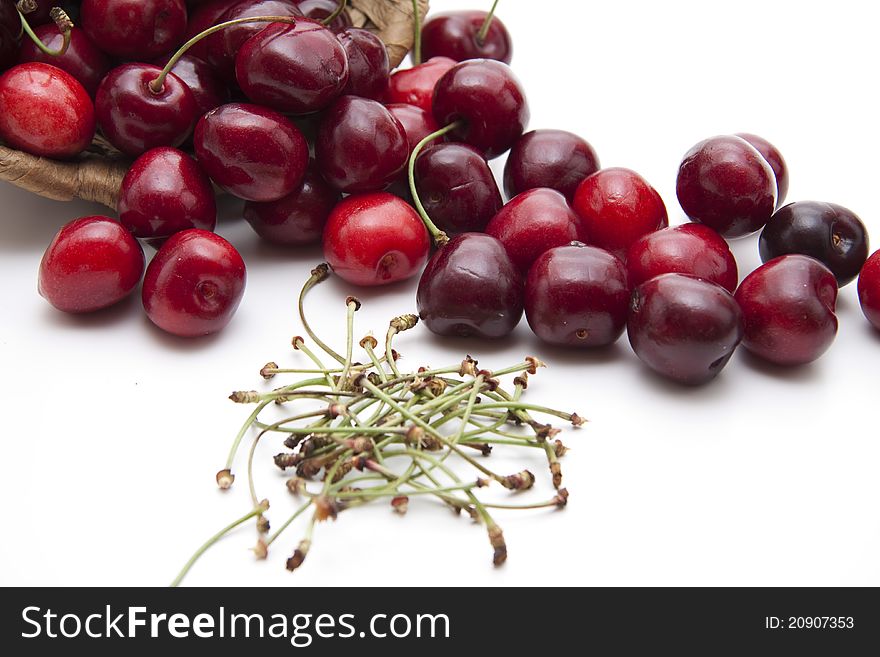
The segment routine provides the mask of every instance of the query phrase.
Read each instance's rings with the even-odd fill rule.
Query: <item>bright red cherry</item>
[[[340,0],[296,0],[296,4],[305,17],[318,21],[322,21],[335,13],[338,8]],[[334,33],[351,27],[352,23],[349,13],[346,8],[344,8],[328,26]]]
[[[63,227],[56,235],[43,256],[39,270],[38,292],[57,309],[71,313],[87,313],[113,305],[129,295],[137,286],[144,272],[145,261],[143,251],[136,239],[115,220],[101,216],[91,216],[74,220]]]
[[[769,261],[745,278],[736,292],[736,299],[742,309],[744,318],[745,336],[743,344],[750,352],[775,364],[789,366],[805,364],[816,360],[830,347],[837,333],[838,323],[835,313],[838,285],[833,273],[819,261],[804,255],[786,255]]]
[[[245,263],[236,249],[227,241],[214,233],[197,229],[192,229],[175,233],[165,242],[156,254],[147,269],[142,290],[143,305],[150,320],[166,332],[182,337],[198,337],[218,332],[228,324],[236,311],[244,294],[246,279]]]
[[[747,141],[761,154],[771,167],[773,171],[777,186],[777,200],[776,207],[781,208],[789,190],[789,170],[786,162],[778,148],[764,138],[753,134],[745,133],[737,133],[737,136]]]
[[[743,335],[743,321],[742,314],[733,296],[719,285],[686,275],[671,273],[653,278],[633,290],[627,328],[630,343],[637,356],[654,371],[674,381],[688,385],[700,385],[714,379],[729,361]]]
[[[25,63],[13,67],[0,76],[0,140],[12,147],[35,155],[59,159],[73,157],[87,148],[91,142],[95,132],[95,111],[90,97],[81,84],[70,74],[51,65],[40,63]]]
[[[429,330],[442,336],[496,338],[510,334],[521,320],[523,309],[523,281],[519,270],[511,260],[505,248],[496,238],[480,233],[464,233],[453,238],[436,252],[423,272],[418,286],[417,301],[419,316]]]
[[[771,166],[754,147],[742,138],[734,136],[718,136],[699,142],[686,154],[679,170],[677,182],[677,195],[683,210],[691,220],[708,225],[727,238],[739,237],[759,230],[768,222],[776,206],[776,180]]]
[[[404,200],[385,192],[350,195],[337,205],[331,213],[324,230],[323,243],[325,258],[335,273],[348,282],[356,285],[369,286],[384,285],[409,278],[417,274],[428,259],[430,244],[428,232],[417,213]]]
[[[701,224],[689,223],[683,225],[666,228],[645,235],[631,245],[627,252],[626,261],[629,284],[633,288],[661,274],[672,273],[688,274],[720,285],[732,293],[736,290],[738,279],[738,269],[736,261],[727,243],[717,232]]]
[[[349,66],[345,47],[330,30],[308,19],[299,19],[295,24],[273,23],[247,40],[238,52],[235,62],[236,79],[247,97],[252,101],[286,113],[305,114],[323,109],[341,94],[349,80]]]
[[[385,99],[387,103],[403,103],[417,106],[428,112],[432,112],[433,95],[436,84],[445,73],[456,65],[456,61],[445,57],[436,57],[411,68],[398,70],[391,75]]]
[[[485,11],[472,10],[449,12],[435,15],[423,24],[421,37],[423,57],[429,58],[440,56],[448,57],[456,61],[485,58],[501,61],[510,65],[513,52],[511,37],[506,27],[497,17],[493,16],[484,38],[480,39],[480,32],[488,15]]]
[[[589,232],[577,214],[570,208],[563,195],[552,189],[538,188],[526,191],[510,200],[492,219],[486,227],[486,232],[502,242],[516,265],[524,275],[540,255],[551,248],[568,244],[574,241],[588,243]]]
[[[862,310],[868,320],[876,329],[880,330],[880,250],[869,257],[862,269],[858,282],[858,294]]]
[[[181,43],[187,27],[187,10],[183,0],[82,0],[80,20],[81,25],[92,41],[105,52],[120,58],[135,59],[152,59],[173,50]]]
[[[216,201],[210,181],[199,165],[188,155],[176,149],[168,147],[159,147],[146,152],[135,161],[122,182],[117,207],[121,223],[138,238],[164,238],[182,230],[197,228],[213,231],[216,221]]]
[[[635,172],[624,168],[608,168],[600,171],[585,179],[577,188],[572,206],[581,218],[590,237],[590,244],[603,248],[623,258],[631,245],[642,236],[668,226],[667,210],[661,197],[647,181]]]
[[[318,169],[324,178],[341,191],[350,193],[383,189],[397,178],[403,170],[409,155],[409,147],[406,134],[400,122],[382,105],[375,101],[354,96],[342,96],[322,115],[315,146],[315,153]]]
[[[160,91],[156,92],[150,86],[160,76],[162,69],[151,64],[123,64],[110,71],[99,86],[95,101],[97,120],[103,134],[114,146],[127,155],[136,156],[158,146],[179,146],[189,137],[196,118],[197,108],[194,95],[183,81],[171,72],[165,78]]]
[[[244,217],[262,239],[272,243],[287,246],[301,246],[320,243],[327,220],[331,212],[341,199],[341,195],[318,174],[314,167],[310,166],[306,173],[302,183],[296,190],[278,200],[264,203],[248,201],[244,208]]]
[[[414,105],[393,103],[385,105],[388,110],[400,123],[406,135],[410,153],[420,141],[429,135],[437,131],[439,127],[431,114]],[[443,138],[438,138],[434,143],[438,143]]]
[[[467,143],[479,149],[489,159],[499,156],[511,148],[524,132],[530,117],[530,113],[523,88],[508,66],[498,61],[483,59],[462,62],[446,72],[436,84],[433,103],[433,113],[439,124],[443,126],[461,120],[462,125],[450,133],[450,139]]]
[[[102,78],[111,67],[110,59],[94,45],[83,30],[75,26],[70,32],[70,42],[66,51],[60,55],[48,55],[40,50],[31,39],[22,39],[19,62],[41,62],[55,66],[66,71],[79,81],[90,95],[94,96]],[[34,31],[38,38],[51,50],[59,50],[63,43],[63,36],[54,22],[36,27]]]
[[[302,182],[309,159],[308,144],[299,129],[288,119],[279,113],[256,105],[237,103],[231,103],[212,110],[203,116],[197,124],[193,140],[196,154],[200,164],[213,181],[231,193],[246,200],[259,201],[271,201],[279,199],[295,190]]]
[[[216,73],[212,67],[203,60],[186,52],[170,70],[191,90],[196,106],[196,113],[199,117],[211,110],[229,101],[230,91]],[[156,66],[165,67],[172,55],[167,55],[155,61]]]
[[[379,101],[383,100],[388,89],[390,74],[390,64],[386,47],[379,37],[367,30],[358,28],[349,28],[335,34],[346,52],[349,68],[349,80],[342,93],[364,97]]]
[[[528,189],[540,187],[555,189],[565,195],[568,201],[572,201],[578,185],[587,177],[598,171],[600,167],[598,156],[590,144],[578,136],[565,130],[534,130],[525,134],[515,143],[508,156],[504,170],[504,189],[509,199]]]
[[[552,248],[541,255],[530,268],[526,281],[525,294],[525,311],[528,322],[534,333],[544,341],[555,345],[579,347],[598,347],[610,345],[618,339],[625,328],[630,299],[626,268],[617,257],[604,250],[575,242],[570,245]]]

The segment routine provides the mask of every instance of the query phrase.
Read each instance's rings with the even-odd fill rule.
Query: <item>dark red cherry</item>
[[[305,17],[318,21],[322,21],[335,13],[339,5],[339,0],[296,0],[296,4]],[[351,27],[352,23],[348,10],[344,8],[340,14],[332,21],[328,27],[335,32],[337,32]]]
[[[0,71],[4,71],[15,63],[19,47],[19,36],[21,32],[21,24],[18,12],[12,2],[0,2]]]
[[[197,124],[193,142],[199,163],[214,182],[238,197],[253,201],[271,201],[279,199],[294,191],[302,182],[309,159],[308,145],[302,134],[290,120],[278,113],[257,105],[233,103],[212,110],[203,116]]]
[[[496,238],[480,233],[464,233],[453,238],[435,253],[422,274],[417,291],[417,304],[419,316],[429,330],[442,336],[496,338],[510,334],[521,320],[523,309],[523,278],[504,247]]]
[[[95,132],[95,111],[90,97],[81,84],[70,74],[51,65],[40,63],[25,63],[13,67],[0,76],[0,140],[12,147],[35,155],[59,159],[73,157],[87,148],[91,142]]]
[[[511,36],[503,23],[493,15],[484,39],[479,39],[479,34],[488,15],[486,11],[471,10],[450,12],[435,15],[423,24],[422,31],[422,53],[425,58],[440,56],[448,57],[456,61],[485,58],[501,61],[507,64],[511,62],[513,52]]]
[[[198,337],[218,332],[229,323],[239,305],[244,293],[246,281],[245,263],[236,249],[227,241],[214,233],[197,229],[192,229],[175,233],[164,243],[148,266],[142,290],[142,301],[148,317],[157,326],[167,332],[182,337]]]
[[[414,105],[393,103],[385,105],[388,110],[400,123],[406,135],[410,153],[420,141],[429,135],[437,131],[439,127],[431,114]],[[442,140],[442,137],[437,139],[436,143]]]
[[[349,195],[333,209],[326,224],[323,237],[324,256],[334,272],[349,283],[365,286],[383,285],[410,278],[419,272],[427,260],[430,248],[430,240],[427,230],[415,210],[400,198],[384,192]]]
[[[310,166],[306,173],[302,183],[296,190],[278,200],[269,202],[246,202],[244,209],[244,217],[262,239],[272,243],[287,246],[300,246],[320,243],[329,214],[341,199],[341,195],[318,174],[314,167]]]
[[[742,314],[733,296],[719,285],[686,275],[672,273],[655,277],[635,288],[632,294],[627,330],[631,345],[637,356],[654,371],[679,383],[690,385],[704,384],[716,377],[728,362],[743,337],[743,321]]]
[[[688,274],[720,285],[732,293],[736,290],[738,279],[738,269],[736,261],[727,243],[717,232],[701,224],[689,223],[683,225],[666,228],[645,235],[630,246],[625,259],[630,287],[634,288],[650,279],[662,274],[671,273]]]
[[[398,70],[391,75],[385,99],[387,103],[403,103],[417,106],[428,112],[432,112],[433,95],[436,84],[445,73],[456,65],[456,61],[445,57],[436,57],[411,68]]]
[[[94,45],[83,30],[75,26],[70,33],[70,42],[66,51],[61,55],[47,55],[38,48],[31,39],[23,39],[19,56],[19,62],[41,62],[55,66],[66,71],[79,81],[90,95],[94,96],[101,79],[111,67],[111,63],[105,54]],[[63,37],[55,24],[51,23],[34,28],[35,33],[49,49],[58,50],[62,47]]]
[[[570,245],[553,248],[541,255],[530,268],[526,281],[525,294],[525,313],[530,327],[537,336],[550,344],[579,347],[598,347],[610,345],[618,339],[625,328],[630,299],[626,268],[617,257],[604,250],[575,242]]]
[[[416,186],[420,199],[428,215],[436,226],[447,233],[484,232],[490,221],[502,209],[503,201],[493,174],[487,162],[479,152],[467,145],[457,143],[433,144],[421,152],[416,162],[414,171]]]
[[[117,207],[121,223],[138,238],[164,238],[182,230],[196,228],[213,231],[216,223],[216,201],[210,181],[199,165],[186,153],[170,147],[158,147],[143,154],[132,165],[122,182]]]
[[[111,70],[100,84],[95,101],[95,106],[99,128],[109,142],[125,154],[136,156],[158,146],[179,146],[189,137],[197,115],[196,103],[193,94],[184,82],[172,73],[165,78],[161,90],[157,93],[150,86],[163,70],[154,65],[134,63],[120,66]]]
[[[144,272],[145,261],[143,251],[136,239],[115,220],[101,216],[91,216],[74,220],[63,227],[56,235],[47,249],[40,263],[38,289],[40,294],[56,308],[68,313],[85,313],[111,306],[129,295],[137,286]]]
[[[120,58],[149,60],[171,51],[182,42],[187,26],[187,10],[183,0],[83,0],[81,5],[80,24],[94,43],[105,52]]]
[[[875,328],[880,330],[880,250],[868,258],[860,274],[858,282],[858,293],[861,307],[866,317]]]
[[[750,143],[761,154],[771,167],[773,171],[777,186],[777,198],[776,207],[778,208],[782,206],[789,189],[789,173],[787,164],[778,148],[762,137],[748,133],[737,133],[736,136],[740,137]]]
[[[356,28],[349,28],[335,34],[346,52],[349,68],[349,80],[342,93],[364,97],[379,101],[383,100],[387,91],[390,77],[390,65],[386,45],[374,34],[364,29]]]
[[[667,210],[661,197],[647,181],[635,172],[624,168],[608,168],[600,171],[585,179],[577,188],[572,206],[581,218],[590,237],[590,244],[603,248],[623,258],[631,245],[642,236],[668,226]]]
[[[737,136],[720,136],[705,140],[696,145],[686,154],[678,172],[677,195],[683,210],[691,220],[708,225],[727,238],[739,237],[759,230],[767,223],[776,206],[776,180],[771,166],[751,144]]]
[[[323,109],[342,93],[349,79],[349,68],[345,49],[330,30],[306,19],[300,19],[296,25],[273,23],[244,43],[236,58],[236,78],[241,88],[250,100],[286,113],[305,114]]]
[[[837,333],[838,323],[835,312],[838,287],[834,274],[816,259],[802,255],[785,255],[768,262],[747,276],[736,291],[736,299],[743,311],[745,332],[743,344],[752,353],[775,364],[789,366],[805,364],[816,360],[830,347]]]
[[[781,255],[796,253],[816,258],[831,270],[841,287],[851,282],[857,277],[869,254],[869,243],[867,229],[858,216],[847,208],[834,204],[809,201],[799,201],[785,206],[776,212],[762,231],[759,242],[759,248],[762,261],[766,262]]]
[[[538,188],[526,191],[510,200],[491,220],[485,231],[502,242],[517,267],[525,274],[540,255],[549,249],[576,241],[587,243],[589,234],[582,221],[568,204],[562,194],[552,189]]]
[[[242,0],[208,0],[190,8],[186,33],[184,41],[187,41],[209,28],[222,22],[222,18],[229,9]],[[207,62],[208,58],[208,38],[199,41],[188,49],[187,54],[197,57]]]
[[[198,57],[186,53],[178,61],[170,71],[185,83],[192,93],[196,106],[196,112],[199,117],[205,113],[229,101],[230,91],[211,66]],[[164,67],[170,59],[172,55],[167,55],[155,61],[156,66]]]
[[[316,162],[321,175],[339,190],[347,193],[379,190],[387,186],[401,174],[409,156],[409,148],[407,137],[401,124],[384,106],[375,101],[354,96],[343,96],[327,109],[321,120],[315,146]]]
[[[509,150],[521,136],[531,117],[524,91],[509,67],[505,64],[492,60],[482,59],[462,62],[446,72],[436,85],[433,103],[433,114],[442,127],[460,119],[464,123],[450,133],[450,139],[465,142],[479,149],[489,160]]]
[[[598,156],[591,145],[578,136],[565,130],[534,130],[525,134],[515,143],[508,156],[504,170],[504,189],[509,199],[528,189],[540,187],[555,189],[563,194],[571,202],[578,186],[584,179],[600,169]]]

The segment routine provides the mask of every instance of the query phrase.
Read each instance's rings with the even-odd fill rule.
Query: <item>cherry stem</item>
[[[338,5],[334,12],[329,15],[321,21],[322,25],[328,26],[342,14],[347,5],[347,0],[341,0]]]
[[[413,13],[414,35],[412,54],[413,65],[417,66],[421,64],[421,24],[420,9],[418,0],[413,0]]]
[[[201,40],[228,27],[240,24],[260,22],[267,23],[283,23],[295,25],[297,21],[294,17],[286,16],[262,16],[260,17],[251,17],[229,20],[210,27],[185,42],[169,60],[156,79],[149,83],[150,90],[155,94],[161,94],[164,88],[164,82],[167,76],[187,51]]]
[[[39,37],[35,34],[25,16],[19,8],[19,13],[22,29],[39,49],[47,55],[54,57],[64,55],[67,51],[69,47],[71,39],[71,31],[74,25],[68,15],[61,9],[56,7],[51,10],[50,15],[57,27],[63,38],[62,46],[58,50],[53,50],[47,47]]]
[[[436,246],[441,247],[448,243],[449,239],[445,232],[436,227],[428,215],[420,198],[416,187],[414,170],[416,161],[420,153],[425,146],[434,140],[444,136],[450,132],[465,125],[461,119],[442,128],[427,136],[416,145],[411,154],[408,164],[408,178],[410,189],[417,211],[430,234]]]
[[[476,37],[477,43],[482,46],[486,38],[494,16],[499,0],[494,0],[493,4],[482,25]]]

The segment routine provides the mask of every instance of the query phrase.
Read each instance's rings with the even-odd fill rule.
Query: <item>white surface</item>
[[[291,528],[264,564],[252,560],[253,529],[237,532],[208,553],[186,581],[203,585],[465,584],[488,585],[880,585],[880,495],[877,387],[880,338],[862,318],[853,284],[840,294],[840,335],[828,355],[812,366],[787,372],[767,369],[739,352],[714,384],[694,390],[667,384],[642,368],[624,338],[612,349],[592,354],[542,347],[523,323],[511,339],[496,343],[442,341],[421,328],[402,337],[398,346],[412,364],[446,364],[471,351],[486,365],[505,365],[528,353],[542,356],[551,367],[534,379],[527,398],[578,411],[592,422],[563,438],[574,448],[563,464],[572,501],[566,512],[499,513],[511,552],[507,566],[493,570],[484,531],[426,502],[401,519],[384,507],[353,511],[317,529],[314,549],[302,569],[291,576],[282,565],[302,532]],[[267,361],[301,362],[287,345],[301,330],[293,312],[296,293],[320,252],[284,252],[261,245],[231,205],[219,230],[242,250],[250,272],[246,299],[227,331],[202,341],[183,341],[164,336],[144,318],[137,298],[103,314],[81,318],[62,316],[36,295],[36,270],[44,248],[60,224],[98,208],[45,201],[0,184],[2,311],[0,318],[2,439],[0,585],[165,585],[202,540],[248,508],[244,478],[226,495],[212,481],[247,410],[224,399],[231,390],[259,387],[258,369]],[[694,143],[713,134],[750,130],[779,145],[793,171],[790,199],[830,200],[860,213],[880,244],[880,202],[878,198],[874,21],[865,2],[774,2],[742,0],[735,6],[699,1],[542,2],[502,1],[498,10],[515,38],[514,67],[528,90],[534,127],[570,128],[592,142],[605,165],[635,168],[660,190],[676,223],[683,219],[673,191],[679,157]],[[357,291],[366,304],[358,315],[360,331],[383,330],[390,315],[413,310],[415,281],[388,289]],[[309,305],[340,343],[347,285],[333,281],[317,289]],[[279,524],[291,503],[270,460],[278,445],[267,443],[258,456],[259,492],[277,502],[270,517]],[[759,264],[755,236],[733,245],[743,273]],[[434,10],[490,3],[437,0]]]

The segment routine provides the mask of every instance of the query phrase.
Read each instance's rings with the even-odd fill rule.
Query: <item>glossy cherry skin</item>
[[[159,75],[161,71],[159,67],[147,64],[125,64],[110,71],[102,81],[96,94],[95,105],[98,123],[101,131],[111,144],[127,155],[136,156],[158,146],[179,146],[189,137],[197,115],[197,106],[193,94],[184,82],[172,73],[165,78],[161,92],[155,93],[149,86]]]
[[[428,112],[432,112],[433,95],[436,84],[445,73],[456,65],[456,61],[445,57],[436,57],[411,68],[398,70],[391,75],[385,99],[387,103],[403,103],[417,106]]]
[[[302,182],[309,159],[308,144],[300,131],[289,119],[278,113],[257,105],[230,103],[210,111],[201,118],[196,127],[193,143],[200,164],[214,182],[238,197],[253,201],[275,201],[294,191]]]
[[[714,379],[728,362],[743,337],[743,318],[739,307],[731,294],[719,285],[683,274],[671,273],[653,278],[639,286],[632,293],[627,328],[630,343],[637,356],[654,371],[678,383],[689,385],[700,385]]]
[[[875,328],[880,330],[880,250],[868,258],[860,274],[858,282],[858,293],[861,307],[866,317]]]
[[[80,24],[92,41],[105,52],[116,57],[131,59],[152,59],[173,50],[181,43],[187,27],[187,12],[184,0],[83,0],[81,5]]]
[[[47,249],[40,264],[38,286],[39,293],[57,309],[71,313],[87,313],[111,306],[129,295],[138,285],[144,272],[145,261],[143,251],[137,240],[115,220],[101,216],[91,216],[74,220],[63,227],[56,235]]]
[[[200,117],[205,113],[229,101],[230,97],[230,91],[211,66],[201,59],[188,53],[181,57],[171,70],[191,91],[196,105],[196,114]],[[156,60],[155,64],[163,68],[170,59],[171,54]]]
[[[486,233],[501,240],[514,263],[524,275],[539,256],[549,249],[576,241],[587,243],[589,234],[583,222],[570,207],[561,193],[542,187],[524,192],[510,200],[490,221],[486,228]]]
[[[158,147],[143,154],[132,165],[122,182],[117,206],[120,222],[138,238],[164,238],[182,230],[193,228],[213,231],[216,223],[216,201],[210,181],[199,165],[186,153],[170,147]]]
[[[834,273],[840,287],[847,285],[857,277],[869,254],[869,243],[867,229],[858,216],[846,208],[835,204],[809,201],[799,201],[784,206],[773,215],[761,234],[759,242],[760,259],[765,262],[782,255],[796,253],[813,257],[820,261]]]
[[[427,261],[430,248],[429,234],[417,213],[402,199],[385,192],[350,195],[337,205],[330,214],[323,235],[323,247],[325,259],[337,275],[352,284],[364,286],[384,285],[409,278],[417,274]]]
[[[465,142],[479,149],[489,159],[499,156],[511,148],[524,132],[530,117],[530,113],[523,88],[507,65],[493,60],[482,59],[462,62],[445,73],[436,84],[433,102],[433,113],[439,124],[444,126],[461,119],[464,124],[450,133],[450,139]]]
[[[55,66],[66,71],[79,81],[90,95],[94,95],[102,78],[111,67],[110,60],[88,37],[81,28],[75,27],[70,32],[70,44],[64,54],[55,56],[48,55],[39,50],[31,39],[23,39],[19,56],[19,62],[41,62]],[[54,50],[60,49],[63,43],[63,38],[56,25],[52,23],[35,27],[34,31],[47,47]]]
[[[496,238],[480,233],[464,233],[453,238],[435,253],[422,274],[417,291],[417,304],[419,316],[428,329],[442,336],[463,337],[500,338],[510,334],[521,320],[523,309],[523,279],[519,270],[511,260],[504,247]]]
[[[402,103],[386,104],[388,110],[400,123],[406,135],[410,153],[421,140],[440,129],[431,113],[427,112],[416,106]],[[440,143],[444,138],[438,138],[434,143]]]
[[[836,335],[838,323],[835,313],[838,287],[834,274],[816,259],[801,255],[785,255],[768,262],[747,276],[740,285],[735,296],[743,312],[745,332],[743,344],[749,351],[761,358],[779,365],[790,366],[806,364],[819,358],[831,345]]]
[[[545,342],[556,345],[578,347],[600,347],[612,344],[619,338],[625,328],[630,299],[626,269],[620,259],[606,251],[577,242],[570,245],[553,248],[541,255],[530,268],[525,285],[525,314],[532,331]]]
[[[318,169],[324,178],[338,189],[346,193],[380,190],[395,180],[402,172],[409,156],[409,146],[406,134],[400,122],[382,105],[375,101],[354,96],[342,96],[324,114],[320,124],[315,145],[315,152]]]
[[[322,21],[334,13],[338,7],[339,3],[337,0],[297,0],[296,4],[305,17],[318,21]],[[350,16],[347,9],[343,9],[341,13],[334,19],[328,27],[333,31],[337,32],[351,27],[352,23]]]
[[[444,56],[460,62],[466,60],[483,58],[497,60],[510,65],[513,52],[512,41],[508,30],[497,17],[493,17],[485,38],[482,42],[477,37],[488,15],[486,11],[471,10],[450,12],[435,15],[423,24],[422,31],[422,53],[425,58]]]
[[[0,140],[12,147],[35,155],[59,159],[73,157],[86,149],[91,142],[95,132],[95,111],[90,97],[81,84],[70,74],[51,65],[40,63],[28,63],[15,66],[0,76]]]
[[[748,133],[737,133],[737,136],[747,141],[761,154],[771,167],[773,171],[777,186],[777,197],[776,208],[782,207],[790,186],[789,171],[786,161],[777,147],[762,137]]]
[[[390,64],[386,47],[379,37],[365,29],[349,28],[335,34],[346,52],[349,69],[349,79],[342,93],[364,97],[379,101],[383,100],[388,89],[390,74]]]
[[[776,206],[776,180],[771,166],[751,144],[737,136],[719,136],[702,141],[689,150],[679,168],[676,190],[679,201],[686,215],[692,220],[709,226],[728,238],[740,237],[761,229],[768,221]]]
[[[330,30],[307,19],[301,19],[294,25],[278,23],[269,26],[246,41],[236,57],[236,78],[241,88],[250,100],[286,113],[305,114],[323,109],[342,93],[349,79],[349,67],[345,48]]]
[[[414,169],[416,187],[421,201],[428,215],[438,228],[450,234],[466,232],[482,232],[504,205],[493,174],[483,156],[470,146],[457,143],[431,145],[420,153]]]
[[[264,203],[248,201],[244,208],[244,217],[262,239],[272,243],[285,246],[301,246],[320,243],[327,220],[331,212],[341,199],[341,194],[331,186],[310,166],[306,173],[302,183],[296,190],[278,200]]]
[[[209,0],[190,8],[189,12],[187,28],[184,41],[188,41],[208,28],[221,22],[224,14],[242,0]],[[208,58],[208,39],[206,38],[191,46],[186,54],[197,57],[207,62]]]
[[[736,261],[727,243],[717,232],[701,224],[689,223],[683,225],[666,228],[645,235],[631,245],[625,259],[630,287],[634,288],[656,276],[668,273],[688,274],[720,285],[733,294],[738,284],[738,269]]]
[[[573,200],[576,189],[583,180],[600,169],[599,158],[590,144],[578,136],[566,131],[542,129],[526,133],[518,140],[509,153],[504,170],[504,187],[506,195],[511,198],[526,190],[539,187],[555,189],[565,195],[569,203]]]

